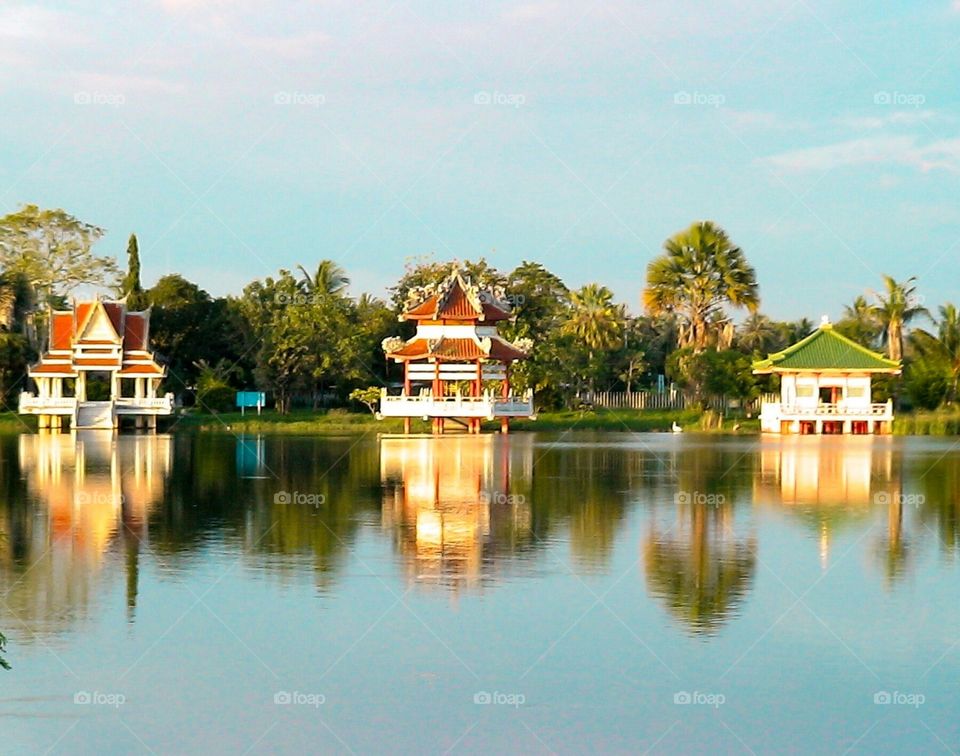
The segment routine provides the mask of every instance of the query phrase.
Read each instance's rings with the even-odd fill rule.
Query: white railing
[[[127,397],[121,397],[114,400],[115,405],[118,412],[128,413],[142,411],[172,412],[173,406],[173,394],[168,394],[162,397],[143,397],[139,398]]]
[[[450,417],[473,418],[516,417],[528,417],[534,414],[533,393],[528,391],[524,396],[497,397],[489,392],[480,397],[458,396],[443,396],[435,397],[428,392],[413,396],[402,395],[396,396],[387,395],[384,390],[380,400],[380,415],[387,417]]]
[[[28,392],[21,392],[19,399],[19,412],[23,414],[72,414],[78,401],[73,397],[38,397]]]
[[[791,405],[779,403],[772,404],[765,404],[763,408],[766,415],[769,411],[768,407],[781,416],[826,417],[832,417],[893,416],[892,402],[859,405],[839,403],[823,403],[813,406]]]

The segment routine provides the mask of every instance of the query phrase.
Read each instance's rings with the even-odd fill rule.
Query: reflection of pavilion
[[[123,545],[126,567],[128,608],[131,614],[135,607],[140,544],[147,534],[147,520],[150,510],[162,501],[172,462],[172,437],[165,435],[118,435],[110,431],[81,431],[71,434],[20,435],[19,440],[19,466],[30,500],[46,517],[33,519],[30,532],[10,537],[24,542],[9,544],[9,555],[0,547],[0,569],[8,573],[11,589],[6,599],[13,611],[29,624],[54,625],[86,607],[109,553],[116,544]],[[25,563],[30,570],[20,570]]]
[[[525,481],[524,492],[532,474],[532,446],[529,440],[501,436],[465,435],[430,438],[383,438],[380,445],[381,480],[384,487],[382,516],[384,528],[394,531],[398,546],[405,557],[409,576],[416,580],[454,587],[478,585],[494,566],[494,557],[498,549],[511,550],[518,541],[528,540],[531,532],[531,515],[527,496],[517,491],[517,481]]]
[[[903,557],[901,480],[890,439],[862,437],[832,438],[789,438],[763,443],[760,453],[760,472],[755,479],[755,500],[764,503],[771,502],[794,512],[817,528],[819,532],[821,565],[825,568],[829,563],[830,540],[836,529],[845,522],[868,517],[875,505],[887,506],[888,530],[885,546],[889,558],[895,562]]]

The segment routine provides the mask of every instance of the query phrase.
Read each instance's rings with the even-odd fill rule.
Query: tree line
[[[159,360],[169,368],[166,388],[186,403],[217,412],[232,408],[235,390],[255,388],[269,392],[278,410],[349,404],[370,388],[399,384],[399,366],[387,364],[380,342],[391,336],[410,337],[414,327],[397,319],[419,291],[449,275],[453,263],[424,258],[411,260],[385,300],[366,294],[350,296],[348,273],[333,260],[299,264],[248,284],[240,294],[217,298],[180,274],[164,275],[150,288],[142,287],[137,236],[130,235],[124,271],[113,258],[93,251],[106,232],[65,212],[27,205],[0,219],[0,393],[10,405],[26,383],[26,368],[46,346],[49,309],[66,307],[78,287],[96,288],[114,296],[125,296],[131,310],[152,308],[150,338]],[[758,279],[743,250],[713,221],[700,221],[666,239],[661,253],[648,263],[641,315],[631,315],[607,287],[595,282],[573,289],[541,263],[527,260],[508,272],[496,269],[483,258],[455,263],[473,282],[499,292],[516,316],[500,328],[505,338],[532,344],[531,357],[517,365],[512,376],[518,389],[534,388],[539,407],[575,407],[590,391],[607,390],[632,392],[674,382],[694,404],[720,396],[745,400],[777,388],[775,376],[752,376],[751,361],[782,349],[815,330],[811,320],[776,321],[761,313]],[[902,282],[884,275],[880,291],[868,291],[846,307],[835,329],[858,343],[904,361],[904,377],[874,382],[877,401],[893,396],[906,405],[929,409],[956,401],[960,374],[960,316],[954,304],[940,305],[935,316],[923,304],[913,277]]]

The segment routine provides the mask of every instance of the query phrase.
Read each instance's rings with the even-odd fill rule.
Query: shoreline
[[[159,431],[228,432],[314,435],[333,435],[356,434],[372,431],[387,434],[402,434],[402,420],[398,418],[378,420],[371,414],[334,409],[330,410],[295,410],[287,415],[280,415],[270,409],[259,416],[249,413],[230,412],[217,414],[188,412],[161,423]],[[567,410],[540,412],[536,420],[523,419],[511,421],[511,432],[586,430],[617,432],[670,432],[675,421],[685,432],[718,435],[760,435],[758,418],[724,417],[721,427],[704,427],[709,414],[695,410],[598,410],[583,412]],[[903,413],[895,418],[893,436],[960,436],[960,411]],[[0,412],[0,433],[35,432],[36,419],[9,410]],[[430,434],[430,423],[415,418],[411,430],[413,434]],[[483,422],[483,433],[497,433],[499,428],[498,422]],[[717,421],[714,414],[710,418],[711,425]]]

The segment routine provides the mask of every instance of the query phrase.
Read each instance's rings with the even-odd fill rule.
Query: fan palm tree
[[[875,312],[884,330],[883,336],[889,358],[893,360],[901,360],[903,355],[903,328],[920,315],[929,317],[929,312],[919,302],[914,283],[916,277],[911,277],[901,284],[890,276],[884,274],[885,292],[875,294],[877,301]]]
[[[697,353],[708,345],[712,331],[711,322],[723,322],[722,313],[727,305],[755,312],[760,304],[755,271],[748,263],[742,250],[731,241],[724,230],[710,221],[701,221],[676,234],[665,242],[663,254],[650,262],[647,272],[647,285],[643,293],[643,303],[652,315],[673,311],[681,316],[680,347],[691,346]]]
[[[339,265],[332,260],[324,259],[319,262],[315,272],[311,274],[301,265],[297,266],[303,276],[301,284],[309,294],[317,294],[338,296],[343,294],[350,283],[350,279]]]

